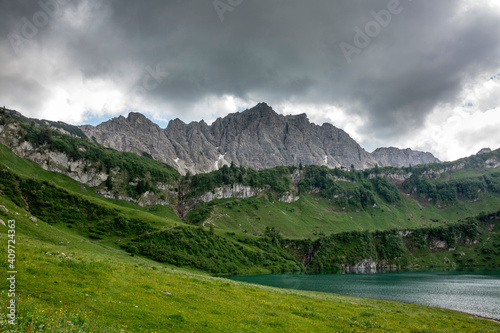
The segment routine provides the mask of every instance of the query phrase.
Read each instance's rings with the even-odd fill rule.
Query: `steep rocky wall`
[[[208,192],[197,198],[197,201],[208,202],[212,201],[216,199],[239,198],[247,198],[251,197],[256,196],[260,193],[260,189],[235,183],[231,185],[224,185],[221,187],[215,188],[214,191]]]
[[[407,167],[411,165],[415,166],[420,164],[439,163],[439,159],[435,158],[431,153],[418,151],[414,151],[408,148],[406,149],[400,149],[392,147],[386,148],[379,148],[371,153],[372,157],[376,160],[379,166]]]
[[[47,150],[42,147],[38,148],[34,148],[30,142],[19,140],[19,134],[20,126],[16,123],[12,123],[4,126],[0,126],[0,142],[11,149],[17,156],[30,160],[38,164],[45,170],[61,173],[81,183],[92,187],[100,185],[107,179],[108,175],[100,171],[85,160],[72,160],[66,154]]]
[[[209,202],[217,199],[221,199],[238,198],[243,199],[257,196],[265,189],[248,186],[242,185],[244,184],[235,183],[231,185],[225,185],[216,188],[212,191],[206,193],[194,199],[192,199],[192,203],[199,202]],[[292,191],[288,191],[283,193],[280,197],[279,201],[290,203],[299,200],[300,197]]]

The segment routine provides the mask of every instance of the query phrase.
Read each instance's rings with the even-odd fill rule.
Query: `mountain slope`
[[[146,152],[158,160],[173,166],[182,173],[201,173],[216,170],[225,165],[235,164],[256,169],[263,169],[283,165],[295,165],[303,164],[324,165],[331,167],[349,167],[353,166],[357,169],[364,169],[378,165],[406,166],[439,161],[427,152],[425,158],[419,157],[422,153],[406,150],[402,153],[391,150],[391,155],[398,154],[397,158],[391,158],[381,152],[373,155],[367,152],[344,131],[326,123],[320,126],[310,122],[305,114],[284,116],[278,114],[264,102],[241,113],[234,113],[218,119],[209,126],[203,121],[186,124],[179,119],[172,120],[164,130],[140,114],[130,113],[127,118],[123,117],[114,118],[95,127],[87,125],[79,127],[88,137],[105,146],[119,150],[139,153]]]
[[[408,148],[406,149],[400,149],[392,147],[386,148],[379,148],[371,153],[372,157],[377,161],[379,166],[387,166],[402,167],[406,167],[410,165],[416,165],[434,163],[439,163],[440,161],[428,152],[414,151]]]
[[[489,153],[462,159],[454,162],[438,163],[405,168],[379,167],[362,171],[355,170],[349,171],[309,165],[302,168],[284,167],[255,171],[231,166],[210,173],[195,175],[183,180],[183,193],[187,204],[194,198],[196,203],[187,210],[186,220],[194,224],[213,225],[217,228],[236,232],[243,231],[257,235],[262,234],[266,226],[276,228],[286,237],[297,238],[317,237],[325,234],[351,231],[420,228],[452,223],[477,215],[483,211],[499,211],[500,189],[500,150]]]
[[[453,311],[416,305],[350,297],[314,292],[287,290],[246,284],[208,276],[202,273],[177,268],[137,256],[131,256],[108,245],[73,234],[70,230],[52,226],[39,219],[36,224],[25,216],[24,210],[0,195],[0,204],[7,206],[9,213],[0,212],[1,219],[16,219],[17,241],[23,249],[17,252],[16,269],[23,274],[17,274],[16,315],[16,328],[8,324],[4,313],[0,319],[0,330],[15,332],[190,332],[198,331],[213,332],[261,331],[266,332],[303,332],[362,331],[385,332],[389,331],[412,332],[427,330],[435,332],[492,332],[500,330],[500,323]],[[0,242],[8,244],[7,226],[0,224]],[[9,300],[6,281],[0,295],[0,301],[5,305]],[[0,257],[7,258],[7,246],[0,247]],[[4,271],[8,271],[7,260],[1,260],[0,266]]]
[[[308,165],[302,167],[286,166],[257,170],[225,164],[216,171],[182,177],[165,164],[151,159],[147,153],[138,155],[107,149],[86,139],[68,135],[34,124],[26,125],[6,116],[0,119],[0,140],[20,156],[33,160],[47,170],[60,172],[92,188],[97,193],[109,198],[124,199],[147,206],[164,205],[174,210],[181,219],[190,224],[214,225],[218,228],[230,231],[246,231],[260,236],[266,227],[275,227],[287,237],[299,238],[316,237],[322,234],[359,230],[382,230],[429,226],[433,220],[453,222],[476,215],[482,211],[496,210],[494,204],[500,190],[499,177],[494,169],[500,165],[499,151],[473,156],[455,162],[437,163],[406,168],[380,167],[363,171]],[[228,137],[229,133],[251,131],[239,123],[240,113],[217,121],[210,127],[203,123],[193,123],[191,128],[198,126],[197,132],[209,137],[211,131],[227,131],[222,137]],[[131,114],[127,119],[123,117],[105,124],[111,132],[118,133],[111,127],[126,128],[131,131],[144,126],[155,126],[158,135],[164,132],[140,114]],[[268,118],[276,118],[278,122],[291,117],[278,116],[268,108],[243,112],[244,116],[259,119],[261,127],[272,126],[272,121],[262,121]],[[230,204],[213,199],[239,199]],[[231,144],[237,139],[230,138],[218,144]],[[252,205],[263,206],[267,209],[253,210]],[[174,121],[169,126],[176,126],[178,122]],[[263,129],[264,134],[271,130]],[[419,204],[427,209],[421,210]]]
[[[122,198],[145,205],[172,204],[176,202],[177,198],[176,183],[180,175],[174,168],[153,159],[145,153],[141,155],[113,150],[91,142],[86,136],[80,137],[51,124],[42,122],[39,126],[35,121],[30,121],[29,125],[21,120],[16,122],[17,116],[8,115],[0,115],[0,143],[8,147],[17,155],[35,162],[46,170],[54,171],[64,174],[81,183],[93,187],[95,191],[104,196],[117,199]],[[74,132],[70,126],[66,128]]]

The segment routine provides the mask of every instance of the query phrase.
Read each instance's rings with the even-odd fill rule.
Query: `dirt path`
[[[423,207],[418,200],[414,199],[415,198],[410,197],[420,208],[424,208]]]
[[[205,227],[209,224],[216,225],[212,222],[215,220],[224,216],[226,216],[230,217],[226,214],[222,214],[218,213],[220,214],[212,214],[207,220],[202,223],[202,226]]]

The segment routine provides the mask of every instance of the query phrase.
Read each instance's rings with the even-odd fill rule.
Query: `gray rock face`
[[[488,153],[492,151],[490,148],[483,148],[475,155],[480,155],[486,153]]]
[[[320,126],[311,123],[305,114],[284,116],[276,113],[266,103],[261,103],[256,106],[243,112],[230,114],[223,118],[217,119],[212,125],[208,125],[203,121],[186,124],[179,119],[171,120],[166,129],[162,129],[139,113],[130,113],[128,117],[118,117],[96,126],[81,126],[80,128],[88,137],[105,146],[119,150],[140,153],[146,152],[158,160],[171,165],[184,174],[188,171],[192,173],[210,172],[233,162],[237,165],[259,169],[269,168],[279,165],[294,165],[305,164],[325,165],[329,167],[348,167],[352,165],[359,170],[379,165],[403,165],[429,163],[422,157],[425,153],[408,152],[382,163],[378,158],[368,153],[345,132],[327,123]],[[428,160],[433,162],[437,161],[431,154]]]
[[[64,153],[54,151],[50,151],[42,147],[37,149],[29,142],[19,140],[18,133],[20,129],[18,123],[13,123],[6,126],[0,126],[0,143],[10,148],[18,156],[32,161],[40,165],[43,169],[64,174],[81,183],[91,186],[97,186],[104,182],[108,175],[98,170],[98,168],[89,163],[85,160],[74,160]]]
[[[121,116],[102,123],[96,127],[87,125],[80,127],[88,138],[109,148],[112,148],[120,151],[133,152],[140,154],[144,152],[165,163],[174,165],[173,161],[168,158],[176,154],[175,150],[165,132],[160,127],[149,120],[143,115],[139,113],[130,113],[127,118]]]
[[[211,192],[207,192],[198,198],[199,201],[210,202],[216,199],[237,198],[249,198],[258,195],[261,189],[251,187],[236,183],[230,185],[224,185],[221,187],[215,189]]]
[[[426,164],[431,163],[440,163],[440,160],[433,156],[431,153],[418,151],[414,151],[408,148],[406,149],[400,149],[392,147],[387,148],[379,148],[374,151],[371,155],[377,162],[379,166],[384,166],[407,167],[410,165]]]

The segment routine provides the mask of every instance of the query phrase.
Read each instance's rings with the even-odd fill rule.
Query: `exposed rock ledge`
[[[198,201],[208,202],[212,201],[216,199],[239,198],[247,198],[251,197],[256,196],[260,193],[261,189],[256,188],[237,183],[230,185],[224,185],[221,187],[216,188],[212,191],[206,193],[199,197],[198,196]]]
[[[209,202],[218,199],[238,198],[243,199],[258,196],[264,189],[244,185],[239,183],[235,183],[231,185],[225,185],[216,188],[212,191],[204,194],[198,197],[195,201]],[[282,194],[279,200],[280,201],[289,203],[297,201],[300,197],[291,192],[286,192]]]
[[[137,204],[142,207],[149,206],[162,205],[166,206],[170,203],[166,200],[162,200],[157,197],[154,192],[148,191],[142,194],[140,198],[136,199],[126,196],[117,195],[111,192],[104,189],[96,190],[96,193],[106,198],[122,200],[132,202]]]
[[[347,271],[352,271],[357,272],[355,271],[364,272],[376,272],[379,270],[389,270],[402,268],[400,266],[396,265],[389,265],[385,260],[381,262],[374,261],[374,260],[370,258],[368,259],[364,259],[358,263],[354,265],[342,265],[344,270]]]
[[[43,169],[55,172],[61,173],[83,184],[93,187],[102,184],[106,179],[108,175],[98,170],[87,161],[83,160],[71,160],[66,154],[58,152],[48,151],[41,147],[36,149],[30,142],[24,141],[21,142],[18,138],[18,133],[20,129],[19,125],[14,123],[6,126],[0,126],[0,142],[10,148],[19,157],[28,159],[40,165]]]

